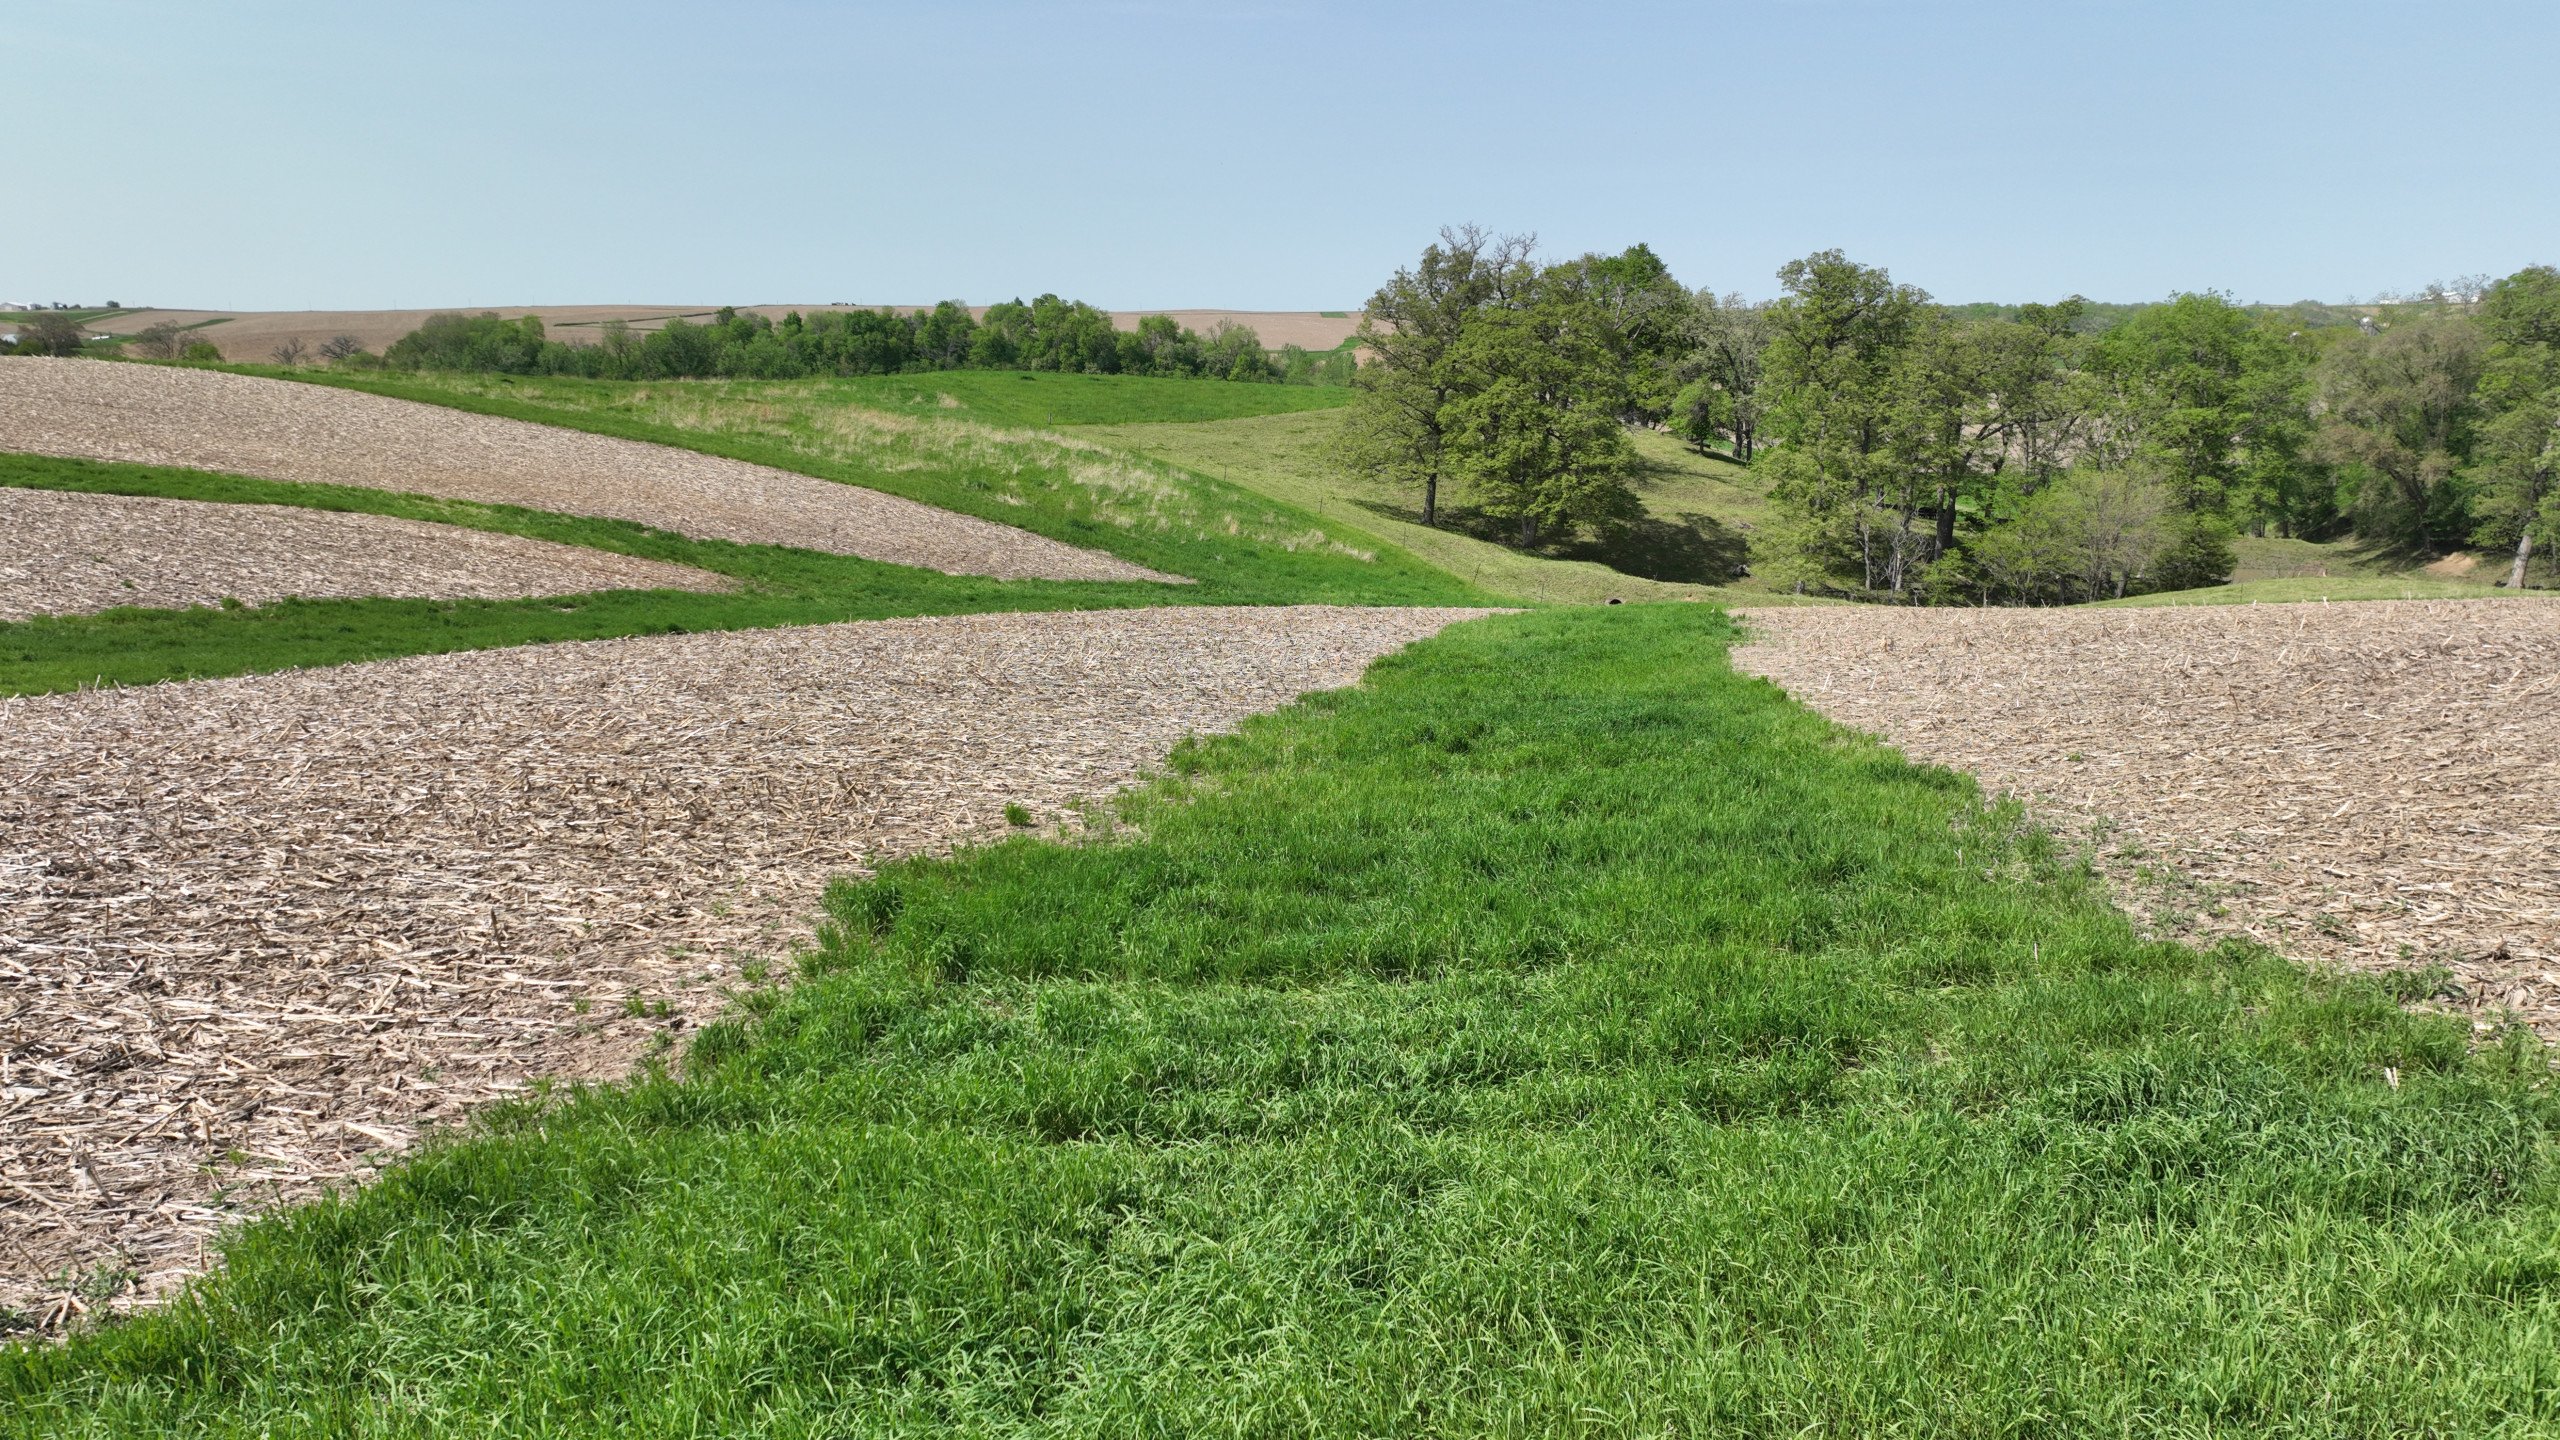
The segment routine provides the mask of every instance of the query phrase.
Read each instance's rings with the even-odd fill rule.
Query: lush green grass
[[[2250,580],[2199,589],[2134,596],[2093,603],[2103,607],[2175,606],[2397,599],[2485,599],[2511,597],[2519,593],[2476,581],[2446,580],[2407,571],[2399,574],[2350,574],[2322,577],[2278,578]]]
[[[1749,532],[1767,515],[1768,501],[1751,472],[1719,457],[1698,455],[1672,436],[1633,432],[1646,468],[1637,488],[1651,522],[1618,548],[1586,547],[1558,555],[1532,554],[1489,540],[1460,524],[1421,526],[1416,495],[1374,493],[1342,472],[1337,460],[1342,412],[1315,412],[1189,424],[1137,424],[1089,428],[1082,435],[1248,488],[1379,538],[1492,593],[1532,602],[1588,604],[1615,597],[1631,600],[1699,599],[1761,604],[1787,603],[1795,597],[1769,595],[1748,581],[1721,585],[1698,583],[1696,576],[1724,577],[1747,556]]]
[[[1115,839],[1066,845],[1027,840],[890,869],[833,897],[839,924],[800,982],[698,1040],[684,1075],[511,1113],[397,1167],[372,1189],[250,1228],[191,1301],[133,1324],[0,1356],[0,1402],[20,1435],[697,1435],[2544,1435],[2560,1426],[2560,1201],[2544,1058],[2521,1042],[2472,1054],[2457,1023],[2403,1014],[2375,981],[2315,980],[2263,953],[2145,943],[2081,873],[1955,776],[1911,767],[1726,667],[1727,621],[1702,605],[1542,612],[1469,624],[1374,668],[1368,682],[1177,753],[1181,780],[1133,799]]]
[[[210,472],[0,454],[0,485],[359,511],[466,526],[699,566],[743,581],[737,594],[631,591],[520,601],[440,601],[405,599],[291,600],[238,609],[128,610],[0,624],[0,694],[32,693],[103,682],[130,684],[548,641],[916,615],[1326,598],[1396,600],[1416,568],[1342,566],[1363,584],[1247,571],[1197,585],[987,580],[796,549],[694,540],[621,522],[346,487],[287,483]],[[1455,587],[1426,582],[1413,588],[1428,598],[1447,596]]]

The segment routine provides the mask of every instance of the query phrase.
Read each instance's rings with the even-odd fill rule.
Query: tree
[[[2319,387],[2324,408],[2317,451],[2335,463],[2357,467],[2384,483],[2358,487],[2359,530],[2414,547],[2467,537],[2471,529],[2460,488],[2451,483],[2469,456],[2475,413],[2475,392],[2488,363],[2488,339],[2470,317],[2435,310],[2414,315],[2376,334],[2348,336],[2323,359]]]
[[[2508,586],[2522,590],[2536,538],[2560,543],[2560,270],[2537,265],[2485,286],[2479,309],[2479,324],[2494,346],[2478,392],[2489,417],[2479,431],[2475,541],[2514,546]]]
[[[965,305],[957,301],[946,300],[937,304],[921,320],[916,329],[916,351],[924,363],[936,369],[959,368],[968,362],[975,336],[976,325]]]
[[[2300,418],[2303,409],[2302,356],[2222,294],[2194,293],[2143,309],[2099,338],[2090,350],[2089,369],[2103,396],[2103,420],[2090,437],[2100,462],[2119,465],[2140,456],[2167,485],[2180,509],[2197,513],[2224,514],[2253,442],[2299,434],[2269,427]]]
[[[163,321],[148,326],[127,342],[127,350],[145,358],[165,360],[176,358],[185,344],[185,332],[173,322]]]
[[[1507,236],[1496,239],[1475,226],[1442,229],[1439,243],[1427,246],[1416,266],[1401,269],[1371,297],[1357,331],[1357,344],[1371,357],[1354,375],[1355,402],[1345,435],[1345,460],[1350,469],[1390,486],[1420,489],[1424,525],[1439,524],[1441,487],[1450,470],[1448,409],[1468,382],[1455,350],[1470,321],[1519,283],[1517,272],[1527,267],[1535,237]]]
[[[2538,264],[2484,287],[2478,318],[2488,333],[2498,343],[2548,354],[2560,350],[2560,269]]]
[[[1197,375],[1203,369],[1199,339],[1166,314],[1142,316],[1135,331],[1121,333],[1119,344],[1121,351],[1120,369],[1124,373],[1160,375]]]
[[[1877,496],[1891,481],[1886,450],[1894,401],[1892,379],[1897,357],[1918,326],[1929,297],[1915,288],[1895,284],[1886,270],[1858,265],[1834,248],[1788,263],[1777,275],[1788,294],[1770,307],[1761,386],[1769,430],[1783,445],[1771,458],[1772,492],[1788,528],[1798,586],[1855,568],[1862,589],[1875,590],[1879,572]]]
[[[1030,332],[1023,358],[1029,369],[1080,373],[1111,373],[1116,370],[1119,356],[1117,334],[1107,314],[1081,301],[1069,302],[1051,293],[1037,297],[1029,306]]]
[[[1486,308],[1464,328],[1450,355],[1461,384],[1444,411],[1451,468],[1488,515],[1514,523],[1522,547],[1568,539],[1579,529],[1629,521],[1641,513],[1629,483],[1636,457],[1623,427],[1633,388],[1625,365],[1626,345],[1608,299],[1596,293],[1588,268],[1563,264],[1511,288],[1511,303]]]
[[[384,361],[395,368],[474,371],[527,374],[541,370],[545,344],[543,324],[531,314],[509,322],[489,311],[473,317],[456,312],[439,312],[385,350]],[[658,372],[665,375],[708,374],[715,347],[709,336],[711,328],[676,319],[648,338],[647,345],[665,357]]]
[[[1625,420],[1657,426],[1669,417],[1680,385],[1679,368],[1688,348],[1689,294],[1649,246],[1639,243],[1614,256],[1586,255],[1573,264],[1586,299],[1606,318],[1608,337],[1625,383]]]
[[[303,340],[297,336],[290,336],[272,348],[270,354],[278,365],[293,366],[301,364],[308,352]]]
[[[1991,523],[2003,496],[2030,497],[2051,485],[2076,450],[2083,398],[2073,387],[2071,361],[2077,349],[2072,332],[2083,302],[2076,297],[2052,306],[2023,305],[2016,318],[1957,319],[1942,309],[1927,312],[1893,366],[1890,452],[1896,469],[1887,497],[1895,518],[1886,567],[1887,588],[1900,595],[1915,585],[1922,567],[1936,567],[1959,549],[1961,516],[1972,515],[1975,529]],[[1914,536],[1912,523],[1923,516],[1932,522],[1930,532]]]
[[[2023,503],[2013,521],[1981,538],[1975,553],[1981,573],[2007,597],[2039,604],[2123,596],[2179,543],[2171,488],[2142,466],[2076,468]]]
[[[1687,350],[1676,372],[1686,383],[1680,410],[1682,431],[1703,448],[1719,430],[1731,436],[1732,458],[1747,466],[1752,461],[1760,410],[1758,393],[1769,332],[1767,305],[1745,301],[1738,293],[1720,297],[1703,288],[1690,297],[1682,331]]]
[[[1279,379],[1279,371],[1264,348],[1256,331],[1250,327],[1222,319],[1205,338],[1185,329],[1180,333],[1199,355],[1202,372],[1213,377],[1242,382],[1264,382]]]
[[[356,336],[340,334],[323,341],[318,348],[318,354],[323,360],[333,363],[343,362],[364,352],[363,344]]]
[[[972,339],[970,357],[972,364],[982,368],[1014,368],[1024,364],[1031,342],[1030,308],[1018,300],[991,305],[985,312]]]
[[[50,313],[40,313],[23,325],[16,348],[18,355],[79,356],[86,342],[80,324],[66,316]]]
[[[2560,448],[2560,396],[2547,387],[2513,401],[2482,427],[2479,449],[2479,491],[2471,505],[2478,524],[2473,537],[2481,543],[2513,546],[2508,586],[2523,589],[2536,538],[2560,543]]]

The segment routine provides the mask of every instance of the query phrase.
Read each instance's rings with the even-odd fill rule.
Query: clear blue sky
[[[1650,242],[1685,282],[1766,294],[1783,260],[1832,245],[1947,299],[2153,298],[2212,287],[2246,300],[2335,299],[2560,259],[2560,4],[2434,3],[1955,3],[1807,0],[1681,5],[1006,3],[268,3],[264,0],[0,0],[0,49],[10,74],[0,134],[0,297],[238,308],[365,308],[517,303],[990,300],[1051,290],[1114,307],[1347,308],[1451,221],[1536,232],[1555,254]]]

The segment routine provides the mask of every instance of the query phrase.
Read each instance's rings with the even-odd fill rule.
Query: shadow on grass
[[[1493,544],[1528,557],[1594,562],[1632,577],[1663,582],[1722,586],[1747,575],[1751,554],[1747,534],[1710,514],[1683,513],[1671,519],[1651,515],[1626,524],[1609,526],[1565,541],[1524,547],[1518,543],[1517,522],[1470,506],[1443,506],[1436,528]],[[1362,497],[1352,502],[1373,515],[1415,525],[1423,524],[1421,512],[1414,506]]]

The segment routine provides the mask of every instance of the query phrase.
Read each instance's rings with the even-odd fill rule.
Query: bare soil
[[[198,468],[306,483],[331,483],[630,521],[697,538],[785,545],[963,574],[1067,580],[1172,580],[1113,556],[863,488],[689,451],[325,387],[196,369],[83,360],[29,358],[0,365],[0,449],[79,458]]]
[[[2445,998],[2488,1027],[2510,1013],[2560,1041],[2560,600],[2520,598],[2101,610],[1915,610],[1872,607],[1760,610],[1746,616],[1756,638],[1733,658],[1838,721],[1882,736],[1917,760],[1965,770],[2091,843],[2095,860],[2139,914],[2169,933],[2248,936],[2299,958],[2375,970],[2445,965],[2460,988]]]
[[[734,587],[728,578],[701,569],[522,537],[371,514],[0,487],[0,620],[91,612],[121,606],[172,608],[239,600],[251,604],[286,597],[386,596],[501,599],[654,588],[718,591]]]
[[[1303,607],[966,616],[555,645],[0,702],[0,1308],[37,1327],[159,1295],[207,1264],[221,1226],[363,1174],[421,1133],[544,1077],[612,1078],[719,1008],[729,992],[804,939],[827,877],[1001,831],[1008,802],[1055,826],[1072,803],[1137,779],[1182,735],[1222,729],[1310,690],[1352,684],[1371,659],[1479,611]]]

